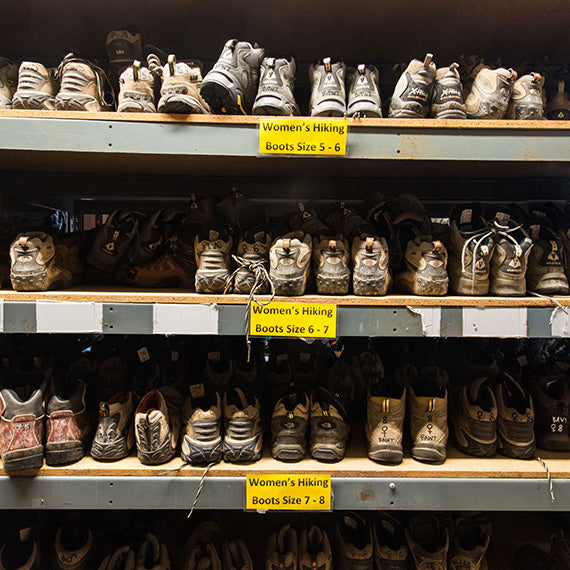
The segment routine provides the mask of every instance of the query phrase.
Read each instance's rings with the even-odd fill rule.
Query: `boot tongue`
[[[220,234],[218,231],[214,230],[211,229],[209,232],[209,241],[215,241],[220,238]]]
[[[468,398],[471,404],[478,404],[481,397],[482,388],[486,385],[487,379],[486,377],[482,377],[472,382],[468,389]]]

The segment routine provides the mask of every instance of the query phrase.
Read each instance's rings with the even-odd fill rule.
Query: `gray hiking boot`
[[[335,566],[342,569],[353,570],[372,570],[373,566],[373,542],[371,529],[366,520],[356,513],[352,512],[347,512],[335,520],[333,545],[335,546]]]
[[[405,531],[406,538],[416,569],[447,570],[447,558],[449,547],[449,535],[448,531],[435,515],[426,513],[415,516],[410,522]]]
[[[379,76],[378,69],[372,65],[359,64],[357,68],[349,68],[347,76],[348,88],[348,94],[347,117],[373,117],[377,118],[382,117],[381,104],[381,100],[379,92]]]
[[[430,117],[438,119],[466,119],[467,117],[463,96],[463,90],[458,69],[460,64],[452,63],[449,67],[439,68],[436,72],[430,108]]]
[[[320,63],[312,65],[309,70],[309,76],[312,86],[309,107],[310,116],[326,116],[341,117],[345,116],[346,112],[345,78],[346,70],[345,64],[341,61],[332,63],[331,58],[327,57]]]
[[[376,519],[373,528],[373,541],[375,566],[376,570],[408,570],[408,548],[402,523],[390,514],[381,512],[376,515]]]
[[[13,62],[0,56],[0,109],[8,109],[12,108],[12,99],[17,87],[18,79],[18,66]]]
[[[319,387],[312,392],[310,402],[310,421],[311,427],[310,446],[310,453],[313,458],[321,461],[330,462],[339,461],[344,458],[349,431],[346,411],[338,399],[333,396],[325,387]]]
[[[266,51],[255,44],[232,39],[227,41],[219,58],[212,69],[207,73],[202,84],[201,95],[208,103],[213,113],[220,114],[251,114],[254,101],[257,93],[260,64]]]
[[[506,119],[527,120],[540,120],[544,119],[544,104],[543,91],[545,80],[539,73],[530,73],[530,74],[522,76],[515,81],[509,105],[506,114]]]
[[[466,295],[485,295],[489,293],[490,279],[490,264],[495,247],[494,234],[481,214],[481,208],[479,204],[474,204],[468,208],[455,208],[451,211],[450,219],[449,259],[447,267],[452,290],[459,294]]]
[[[58,110],[81,111],[113,111],[113,104],[108,103],[105,98],[105,88],[110,83],[105,73],[101,68],[85,59],[79,58],[70,53],[63,59],[58,68],[58,72],[61,76],[61,86],[59,92],[55,98],[55,106]]]
[[[222,415],[222,405],[219,393],[209,388],[203,383],[190,385],[190,396],[184,401],[183,418],[184,432],[182,442],[182,460],[192,464],[206,464],[219,462],[222,457],[222,439],[221,435]]]
[[[135,438],[134,431],[134,415],[136,407],[136,401],[133,392],[119,392],[106,401],[99,404],[99,415],[97,428],[91,448],[91,457],[100,460],[117,460],[127,456],[133,447]]]
[[[177,448],[180,432],[182,397],[174,387],[164,387],[159,390],[155,390],[148,393],[143,397],[138,406],[135,415],[135,433],[138,459],[144,464],[151,465],[165,463],[174,457]]]
[[[223,455],[225,461],[236,462],[250,462],[260,460],[263,440],[263,431],[260,418],[261,410],[258,398],[242,389],[236,387],[224,393],[223,402],[223,409],[225,433],[223,440]]]
[[[513,82],[517,76],[516,72],[511,69],[500,68],[493,70],[481,63],[474,68],[464,85],[464,97],[468,119],[502,119],[506,113],[512,92]]]
[[[403,436],[403,424],[405,415],[406,399],[406,389],[401,387],[386,388],[383,383],[371,387],[367,400],[367,419],[365,427],[365,431],[368,447],[368,458],[384,463],[401,463],[403,456],[402,440]]]
[[[353,264],[353,290],[355,295],[385,295],[389,290],[392,280],[391,274],[389,270],[389,257],[388,246],[385,238],[379,238],[375,236],[362,236],[360,237],[355,237],[352,243],[351,255]]]
[[[270,277],[272,281],[277,295],[284,295],[299,296],[304,294],[309,273],[312,249],[311,236],[300,231],[295,231],[275,240],[270,248]]]
[[[172,53],[168,57],[168,63],[164,66],[162,76],[162,86],[160,91],[161,97],[158,104],[158,111],[162,113],[185,114],[210,114],[210,108],[200,93],[202,82],[201,65],[193,61],[176,63],[176,58]]]
[[[498,449],[500,453],[509,457],[524,459],[533,459],[535,455],[535,445],[534,424],[535,418],[533,402],[529,393],[510,374],[503,372],[498,376],[495,390],[498,412],[497,421]]]
[[[495,455],[497,448],[497,417],[498,411],[495,397],[487,378],[483,377],[474,381],[468,386],[457,387],[450,395],[450,415],[453,425],[453,429],[458,448],[469,455],[483,457],[491,457]]]
[[[489,545],[490,536],[486,534],[474,518],[460,516],[455,521],[453,527],[449,554],[448,557],[448,570],[487,570],[488,566],[485,555]]]
[[[494,207],[487,210],[486,216],[489,226],[494,231],[495,250],[491,262],[490,285],[490,293],[495,295],[510,296],[523,296],[526,292],[526,275],[528,260],[533,243],[523,226],[522,221],[515,219],[511,210],[504,207]]]
[[[255,115],[280,115],[285,116],[300,115],[299,107],[295,100],[293,92],[295,80],[296,63],[294,58],[266,58],[261,62],[259,86],[253,107],[252,113]]]
[[[19,68],[18,77],[18,84],[12,100],[13,108],[18,109],[45,110],[55,110],[55,97],[59,88],[59,84],[57,78],[57,70],[54,68],[48,69],[40,63],[32,62],[22,62]]]
[[[266,547],[265,556],[265,570],[297,570],[299,545],[296,531],[288,524],[282,527],[279,531],[271,535]]]
[[[154,101],[154,77],[147,67],[141,67],[140,61],[135,60],[132,65],[123,71],[119,79],[120,92],[118,98],[118,112],[150,112],[155,113],[156,109]]]
[[[321,236],[321,238],[313,238],[313,266],[318,294],[346,295],[348,292],[350,280],[349,257],[349,246],[347,240],[340,234],[335,236],[331,239]]]
[[[330,544],[327,534],[317,526],[313,525],[310,529],[303,530],[299,542],[299,570],[332,570],[332,556]]]
[[[389,118],[420,118],[427,117],[430,109],[430,104],[432,96],[433,84],[436,74],[436,66],[432,60],[434,55],[427,53],[423,62],[415,59],[410,62],[406,69],[397,82],[394,92],[390,101],[389,114]]]
[[[197,268],[195,279],[196,292],[201,293],[223,293],[230,275],[230,255],[233,242],[232,238],[226,231],[210,229],[209,231],[200,233],[196,235],[194,243],[194,250],[196,258]]]
[[[302,391],[296,391],[288,394],[279,400],[274,407],[271,422],[272,446],[272,457],[282,461],[300,461],[304,458],[306,449],[306,434],[309,422],[310,403],[306,393]]]
[[[413,444],[411,454],[414,459],[427,462],[443,462],[446,458],[446,449],[449,432],[447,422],[448,395],[446,385],[448,380],[445,371],[435,366],[430,366],[421,370],[420,375],[413,384],[408,387],[408,401],[409,407],[410,429]]]

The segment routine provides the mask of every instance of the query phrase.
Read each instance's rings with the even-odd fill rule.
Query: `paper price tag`
[[[336,338],[337,320],[337,305],[327,304],[293,303],[285,302],[272,302],[263,306],[253,302],[250,307],[250,336],[259,336],[291,337],[306,338]]]
[[[264,475],[247,475],[246,488],[246,509],[255,510],[272,510],[331,511],[331,475],[297,474],[292,475],[282,474],[266,474]]]
[[[273,119],[261,119],[259,129],[260,134],[259,145],[259,153],[264,154],[290,154],[313,155],[338,155],[342,156],[346,155],[347,120],[316,119],[271,118]]]

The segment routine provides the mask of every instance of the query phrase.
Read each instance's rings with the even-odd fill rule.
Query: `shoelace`
[[[246,342],[248,351],[247,356],[247,362],[250,362],[251,353],[250,326],[250,312],[252,301],[261,306],[265,306],[272,302],[275,296],[275,288],[270,276],[267,268],[268,260],[262,259],[252,261],[236,255],[231,255],[237,265],[236,270],[228,277],[224,291],[225,295],[234,282],[235,277],[240,269],[246,269],[254,274],[254,283],[249,293],[245,316],[245,328]],[[263,303],[257,299],[256,294],[267,282],[269,284],[271,291],[269,300]]]
[[[163,74],[163,69],[160,58],[156,54],[152,53],[147,56],[147,61],[149,70],[155,78],[161,78]]]

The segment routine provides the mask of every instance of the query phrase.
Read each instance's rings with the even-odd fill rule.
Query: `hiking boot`
[[[188,463],[196,464],[218,463],[222,457],[222,440],[221,435],[222,405],[219,393],[209,388],[203,383],[190,385],[190,396],[185,401],[183,415],[184,434],[182,441],[182,459]]]
[[[345,81],[346,67],[344,63],[340,61],[332,63],[331,58],[327,57],[320,63],[311,65],[309,69],[309,77],[312,85],[309,106],[309,110],[310,116],[317,117],[321,116],[344,117],[346,113]]]
[[[557,84],[557,91],[554,97],[551,98],[547,101],[546,114],[547,119],[552,120],[570,120],[570,98],[568,94],[565,90],[565,81],[559,80]]]
[[[329,462],[339,461],[344,458],[349,431],[346,411],[338,399],[324,387],[320,387],[313,390],[310,400],[310,417],[311,431],[309,447],[311,457],[320,461]]]
[[[89,111],[93,112],[113,110],[113,105],[108,103],[105,99],[105,88],[109,81],[105,73],[102,69],[85,59],[77,58],[72,54],[68,54],[61,62],[58,71],[61,75],[61,84],[59,92],[55,98],[55,106],[57,110],[74,111]]]
[[[105,47],[109,64],[109,72],[115,89],[118,84],[120,75],[128,66],[132,65],[134,60],[141,60],[142,56],[142,46],[141,35],[137,32],[123,29],[110,31],[107,35],[105,43]]]
[[[154,77],[147,67],[141,67],[141,61],[135,60],[132,65],[122,72],[119,79],[119,85],[120,89],[118,97],[118,112],[147,112],[156,113],[156,108],[154,98]]]
[[[566,375],[553,366],[546,364],[535,364],[526,367],[526,386],[534,404],[535,416],[535,434],[537,447],[548,450],[557,451],[570,451],[570,392],[567,382]]]
[[[487,210],[486,216],[490,228],[494,233],[495,249],[491,260],[490,281],[490,293],[494,295],[513,296],[523,296],[526,292],[526,273],[528,260],[533,243],[523,226],[522,222],[514,218],[510,209],[502,207],[494,207]]]
[[[480,205],[475,204],[470,208],[454,208],[450,215],[450,230],[448,271],[451,287],[456,293],[464,295],[488,295],[490,284],[490,264],[495,246],[493,232],[488,226],[486,221],[480,212]]]
[[[32,528],[29,527],[18,531],[17,536],[6,542],[0,549],[0,570],[10,570],[14,569],[21,570],[40,570],[41,566],[41,558],[40,543],[32,538]]]
[[[317,293],[321,294],[344,295],[348,293],[350,279],[349,258],[349,246],[347,240],[340,234],[331,239],[323,238],[313,238],[313,248],[312,252],[313,260],[313,268],[315,276]]]
[[[101,402],[99,406],[99,415],[97,428],[91,448],[91,455],[94,459],[103,460],[117,460],[128,456],[134,445],[134,417],[136,402],[133,392],[119,392],[113,396],[106,402]]]
[[[371,529],[366,520],[359,515],[353,512],[348,512],[335,519],[334,529],[335,565],[342,569],[367,570],[372,570],[373,566],[373,549]]]
[[[270,289],[267,270],[271,237],[265,230],[261,229],[257,231],[255,229],[246,231],[240,239],[237,246],[235,259],[238,267],[235,273],[233,289],[233,293],[249,294],[253,288],[255,293],[267,293]]]
[[[384,382],[370,388],[367,399],[367,420],[365,426],[365,431],[368,447],[368,458],[383,463],[391,463],[396,464],[401,462],[403,457],[402,441],[403,437],[403,424],[405,415],[406,397],[406,389]]]
[[[432,514],[425,513],[416,516],[410,521],[409,526],[405,529],[405,533],[409,549],[412,555],[415,567],[419,569],[442,570],[447,570],[447,558],[449,547],[449,536],[448,531],[442,523]]]
[[[493,70],[481,63],[474,68],[464,85],[464,98],[468,119],[501,119],[505,116],[510,100],[514,82],[518,76],[513,69],[498,68]]]
[[[201,90],[201,95],[208,103],[213,113],[236,114],[251,114],[258,87],[259,71],[260,64],[266,51],[257,45],[235,39],[227,41],[218,60],[204,78]]]
[[[125,545],[116,549],[112,554],[108,554],[103,560],[98,570],[135,570],[135,552],[130,546]]]
[[[267,544],[265,554],[265,566],[266,570],[276,570],[280,569],[289,570],[297,570],[299,545],[298,544],[296,531],[288,524],[282,527],[279,531],[271,535]]]
[[[225,392],[223,400],[223,409],[225,434],[223,440],[223,453],[225,461],[236,462],[250,462],[260,460],[263,438],[263,431],[260,418],[261,410],[258,398],[237,387]]]
[[[526,273],[526,290],[545,295],[567,295],[570,291],[567,278],[565,274],[566,257],[564,249],[564,240],[560,233],[555,227],[556,221],[546,216],[547,208],[543,213],[536,208],[531,214],[529,230],[533,245],[529,255]]]
[[[543,90],[545,79],[538,73],[530,73],[519,78],[514,82],[512,94],[505,118],[509,119],[524,120],[540,120],[544,119],[544,107]]]
[[[447,570],[463,570],[467,568],[470,570],[487,570],[488,566],[485,554],[488,548],[490,539],[489,535],[485,534],[474,518],[468,517],[458,517],[453,525]]]
[[[415,59],[411,61],[397,83],[390,101],[389,112],[389,118],[420,118],[427,117],[430,109],[430,104],[432,97],[433,85],[436,74],[436,66],[432,60],[434,55],[427,53],[423,62]]]
[[[137,287],[152,288],[171,288],[193,289],[195,285],[196,263],[194,248],[194,237],[181,232],[172,236],[168,239],[162,254],[157,258],[144,265],[128,267],[126,282],[130,285]]]
[[[139,403],[135,415],[135,433],[138,459],[145,465],[152,465],[164,463],[173,458],[176,452],[180,430],[182,397],[174,387],[164,387],[159,390],[154,390],[146,394]]]
[[[167,548],[165,544],[161,544],[155,534],[147,533],[144,541],[140,546],[136,558],[135,570],[170,570],[171,567]],[[212,570],[220,570],[215,568]]]
[[[497,421],[498,449],[500,453],[509,457],[524,459],[533,459],[535,455],[535,445],[534,424],[535,418],[533,402],[528,392],[508,373],[503,372],[498,376],[495,390],[498,412]]]
[[[300,461],[305,457],[306,443],[306,433],[308,428],[310,405],[309,399],[304,391],[300,390],[291,392],[282,398],[275,404],[271,420],[272,448],[272,457],[282,461]]]
[[[46,439],[46,464],[51,465],[59,465],[71,463],[78,461],[85,455],[91,430],[86,405],[86,391],[87,385],[81,380],[77,380],[66,393],[62,390],[60,394],[53,395],[47,404]]]
[[[270,115],[283,116],[300,115],[299,107],[296,102],[293,93],[296,69],[296,63],[294,58],[266,58],[261,62],[259,86],[253,107],[252,113],[255,115]]]
[[[27,398],[21,397],[20,390],[5,388],[0,390],[0,455],[3,461],[3,469],[8,474],[29,469],[39,469],[43,464],[44,413],[44,397],[42,388],[34,389]]]
[[[18,85],[12,99],[12,104],[14,109],[46,110],[55,110],[56,106],[55,101],[55,97],[59,88],[58,80],[56,78],[56,69],[52,68],[48,69],[40,63],[32,62],[22,62],[19,68],[18,75]]]
[[[347,76],[348,86],[348,94],[347,117],[369,117],[378,118],[382,117],[381,102],[379,91],[379,76],[378,69],[372,65],[359,64],[357,68],[349,68]]]
[[[355,237],[352,243],[351,253],[353,265],[353,291],[355,295],[371,296],[372,295],[385,295],[388,291],[391,285],[392,279],[389,269],[389,255],[387,241],[383,238],[378,238],[374,236],[360,237]]]
[[[436,71],[429,116],[438,119],[466,119],[467,117],[465,105],[463,97],[463,91],[459,71],[458,73],[459,64],[453,63],[448,67],[440,68]]]
[[[17,87],[18,79],[18,66],[13,62],[0,56],[0,109],[8,109],[12,108],[12,99]]]
[[[10,275],[12,286],[16,291],[45,291],[58,288],[66,288],[72,285],[73,276],[70,271],[59,266],[56,259],[56,250],[52,236],[38,231],[18,235],[16,239],[10,246],[11,268]]]
[[[230,569],[231,568],[242,570],[253,570],[253,565],[250,554],[244,541],[240,539],[234,540],[226,540],[223,545],[222,558],[222,567]]]
[[[309,273],[312,247],[310,235],[299,231],[289,233],[282,237],[275,240],[270,249],[270,277],[273,283],[276,295],[299,296],[304,294]]]
[[[408,399],[411,437],[413,442],[411,454],[414,459],[427,462],[443,462],[446,458],[446,447],[449,433],[447,422],[448,395],[446,385],[447,381],[447,375],[445,371],[435,366],[429,366],[421,370],[419,376],[414,383],[408,387]]]
[[[168,63],[163,67],[161,97],[158,103],[158,112],[163,113],[188,114],[192,113],[199,114],[210,114],[210,108],[200,94],[202,82],[201,66],[195,62],[176,62],[176,58],[172,53],[168,58]]]
[[[317,526],[313,525],[308,529],[303,530],[299,542],[299,561],[298,566],[299,570],[332,570],[332,557],[330,544],[327,534]]]
[[[468,386],[459,387],[452,391],[450,397],[450,414],[453,425],[453,429],[458,448],[469,455],[481,457],[491,457],[495,455],[497,448],[497,403],[489,382],[484,376],[474,381]]]
[[[89,569],[95,564],[96,558],[96,550],[94,538],[92,531],[76,524],[68,523],[58,528],[54,542],[53,566],[54,570],[78,570]]]
[[[375,565],[375,570],[407,570],[408,566],[408,550],[403,525],[393,516],[387,513],[378,513],[375,518],[373,529],[373,545]]]
[[[217,230],[211,229],[196,235],[194,243],[194,248],[197,266],[197,270],[195,276],[195,284],[196,292],[201,293],[223,293],[230,275],[230,255],[233,243],[232,237],[224,230]]]

